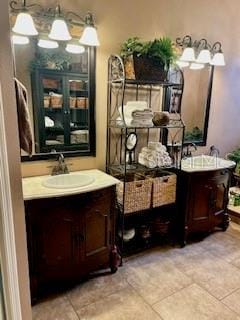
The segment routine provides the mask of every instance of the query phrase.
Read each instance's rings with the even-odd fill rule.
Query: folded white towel
[[[153,160],[147,160],[143,154],[139,153],[138,158],[138,162],[143,165],[147,167],[152,169],[153,168],[157,167],[157,162]]]
[[[50,118],[47,116],[45,116],[45,127],[54,127],[54,121]]]

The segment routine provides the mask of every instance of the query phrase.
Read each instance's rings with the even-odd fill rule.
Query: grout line
[[[218,300],[221,301],[234,293],[239,290],[240,290],[240,287],[236,289],[222,298]]]
[[[115,291],[111,292],[110,293],[100,297],[100,298],[92,302],[86,304],[80,307],[80,309],[87,307],[103,300],[108,297],[112,295],[120,292],[126,289],[126,287],[119,289]],[[71,302],[72,307],[73,305],[74,311],[75,309],[71,300],[69,296],[68,297],[69,293],[66,293],[67,297]],[[124,279],[127,283],[128,284],[127,280],[125,279]]]
[[[129,286],[130,287],[131,287],[136,294],[144,300],[144,301],[152,310],[159,318],[160,320],[164,320],[159,314],[156,310],[154,310],[151,304],[147,301],[146,300],[132,285],[128,282],[128,279],[127,282]]]
[[[69,298],[67,294],[66,295],[65,294],[66,298],[73,309],[74,312],[79,320],[81,320],[78,315],[78,314],[73,305],[71,300]]]

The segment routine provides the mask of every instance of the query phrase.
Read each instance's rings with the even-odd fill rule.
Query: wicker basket
[[[77,101],[76,97],[69,97],[69,105],[71,109],[77,108],[76,107],[76,101]]]
[[[124,190],[124,181],[117,185],[117,197],[118,201],[123,207],[124,214],[145,210],[150,208],[151,206],[152,179],[145,179],[143,176],[135,174],[131,174],[126,176],[125,189],[125,197],[123,196]],[[118,176],[118,179],[123,180],[123,176]],[[124,206],[123,203],[123,197],[124,199]]]
[[[164,171],[166,172],[156,173],[156,176],[152,179],[153,185],[152,203],[152,207],[157,207],[169,204],[174,203],[176,199],[176,183],[177,179],[176,178],[176,174],[170,172]]]
[[[50,106],[50,97],[51,96],[47,95],[45,96],[44,97],[44,108],[49,108]]]
[[[78,97],[77,100],[77,108],[81,109],[85,109],[86,107],[86,98],[84,97]]]
[[[51,107],[54,108],[62,108],[62,105],[63,101],[62,96],[58,97],[60,96],[51,96]]]

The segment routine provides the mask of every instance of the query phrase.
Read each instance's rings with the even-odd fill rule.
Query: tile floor
[[[217,232],[209,236],[202,241],[188,245],[184,248],[160,247],[127,259],[124,264],[116,274],[96,278],[80,285],[68,292],[45,302],[40,303],[33,307],[33,320],[160,320],[240,320],[240,226],[233,222],[226,232]]]

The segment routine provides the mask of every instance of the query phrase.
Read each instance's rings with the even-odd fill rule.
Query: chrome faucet
[[[64,157],[62,153],[61,152],[58,156],[57,161],[58,159],[58,163],[57,165],[53,167],[51,175],[68,174],[69,172],[67,165],[66,165]]]
[[[210,156],[219,157],[220,153],[219,149],[217,148],[216,148],[213,144],[210,148],[209,154]]]
[[[183,151],[183,156],[186,157],[190,157],[192,156],[192,152],[191,147],[195,148],[194,149],[195,152],[197,149],[197,148],[196,144],[192,142],[193,143],[190,143],[185,145],[186,149],[186,151]]]

